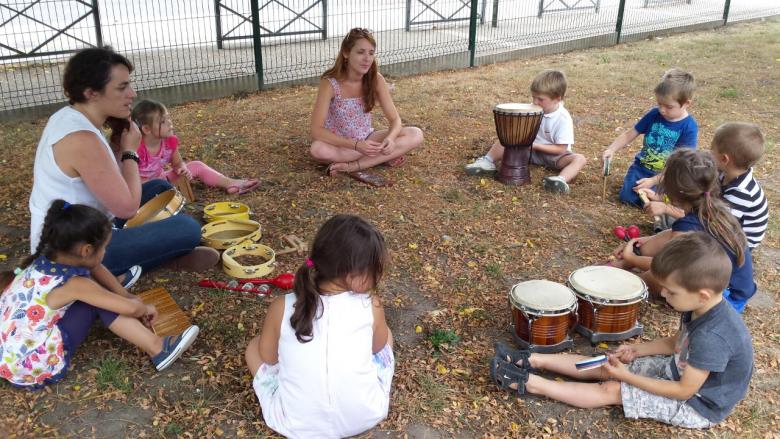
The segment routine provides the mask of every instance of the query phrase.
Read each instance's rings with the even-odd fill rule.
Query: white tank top
[[[114,155],[103,133],[97,128],[80,112],[69,106],[61,109],[50,117],[40,139],[37,149],[34,164],[34,181],[29,203],[31,218],[30,234],[31,254],[36,249],[45,217],[49,207],[55,199],[62,199],[73,204],[83,204],[91,206],[105,213],[110,218],[114,218],[97,198],[92,193],[80,177],[70,177],[63,173],[55,161],[53,150],[53,145],[69,134],[79,131],[89,131],[94,133],[105,147],[106,151],[110,156],[119,173],[119,168]]]
[[[288,437],[345,437],[354,435],[370,429],[388,415],[389,399],[380,386],[372,352],[373,328],[373,315],[371,299],[368,295],[346,292],[338,295],[322,296],[321,317],[313,321],[313,340],[306,343],[299,342],[289,321],[294,311],[295,295],[291,293],[285,296],[285,308],[278,348],[279,362],[278,388],[271,406],[261,408],[268,426]]]

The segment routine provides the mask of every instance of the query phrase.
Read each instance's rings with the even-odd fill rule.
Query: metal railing
[[[780,4],[775,0],[521,0],[63,0],[0,0],[0,120],[39,116],[65,101],[60,84],[63,66],[72,52],[85,47],[109,44],[137,65],[133,78],[137,89],[170,103],[228,95],[286,83],[310,81],[332,65],[343,36],[351,27],[366,27],[374,30],[382,70],[395,74],[472,66],[536,54],[610,45],[655,34],[719,26],[731,22],[780,15]]]

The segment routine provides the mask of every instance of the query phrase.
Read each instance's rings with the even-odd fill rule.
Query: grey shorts
[[[684,401],[659,396],[625,383],[621,383],[621,394],[624,413],[625,417],[634,419],[645,418],[652,419],[679,427],[700,429],[712,427],[714,424],[700,414]],[[671,365],[670,357],[666,356],[639,357],[627,367],[633,373],[653,378],[672,380]]]
[[[564,157],[574,154],[569,151],[559,155],[554,155],[538,152],[532,149],[531,154],[530,162],[535,165],[542,166],[546,168],[558,171],[563,169],[557,165],[558,161]]]

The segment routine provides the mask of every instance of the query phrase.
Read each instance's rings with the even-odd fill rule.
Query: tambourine
[[[261,225],[255,221],[245,219],[243,220],[223,220],[211,222],[203,226],[201,229],[202,242],[206,245],[215,249],[222,250],[247,241],[257,242],[262,236]]]
[[[222,257],[223,271],[234,278],[245,279],[264,277],[273,271],[276,265],[274,250],[267,246],[255,243],[251,241],[246,241],[238,245],[229,248],[223,252]],[[263,258],[267,261],[257,265],[247,266],[243,266],[234,259],[241,256],[258,256]]]
[[[249,208],[246,204],[230,201],[232,202],[218,202],[207,205],[203,211],[204,215],[204,219],[208,222],[223,220],[248,220],[251,213]]]

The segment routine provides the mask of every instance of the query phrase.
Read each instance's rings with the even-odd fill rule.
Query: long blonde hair
[[[337,80],[342,80],[346,78],[348,65],[345,58],[360,39],[366,39],[376,50],[377,44],[370,30],[362,28],[352,28],[342,41],[340,50],[333,66],[321,75],[321,79],[333,78]],[[371,66],[366,74],[362,77],[362,91],[365,111],[370,112],[373,108],[375,104],[376,84],[378,73],[378,67],[375,58]]]

